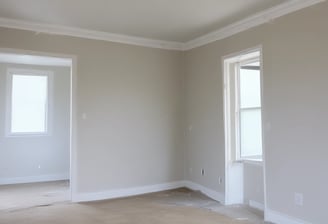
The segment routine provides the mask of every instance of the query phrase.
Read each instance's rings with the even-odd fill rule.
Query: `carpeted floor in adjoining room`
[[[19,206],[15,208],[0,209],[0,224],[15,224],[19,223],[26,224],[107,224],[176,224],[239,224],[264,224],[262,215],[244,206],[235,206],[227,207],[197,192],[182,188],[174,190],[119,199],[99,201],[83,203],[72,203],[65,201],[55,201],[49,204],[45,203],[36,204],[29,206]]]
[[[12,210],[24,208],[37,206],[41,206],[58,203],[66,202],[70,200],[69,183],[68,179],[63,181],[56,181],[35,183],[19,184],[4,185],[0,185],[0,212],[6,210]]]

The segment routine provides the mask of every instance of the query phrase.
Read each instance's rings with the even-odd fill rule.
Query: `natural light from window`
[[[47,133],[47,123],[48,101],[48,76],[44,75],[29,75],[13,74],[12,77],[11,105],[11,122],[10,131],[12,134]]]
[[[240,103],[239,107],[240,121],[240,125],[239,129],[240,135],[240,155],[241,159],[253,159],[260,160],[262,157],[262,132],[261,109],[261,95],[260,72],[260,66],[259,61],[241,65],[240,67],[239,76],[239,83]]]

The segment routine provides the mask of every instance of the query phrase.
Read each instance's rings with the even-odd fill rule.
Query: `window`
[[[226,140],[229,150],[231,160],[262,160],[262,124],[261,93],[261,73],[260,52],[257,51],[246,54],[244,54],[225,59],[224,63],[225,95],[225,111],[226,133]]]
[[[8,69],[8,98],[7,111],[8,115],[7,124],[7,133],[10,135],[43,135],[49,133],[49,94],[50,80],[52,76],[51,72],[47,71],[14,69]]]
[[[237,125],[239,136],[239,155],[240,159],[258,159],[258,160],[262,158],[262,133],[261,110],[261,95],[260,72],[260,62],[256,59],[257,61],[249,63],[237,63],[236,66],[238,70],[237,73],[237,77],[236,88],[239,94],[237,96],[237,113],[236,113],[239,117]]]

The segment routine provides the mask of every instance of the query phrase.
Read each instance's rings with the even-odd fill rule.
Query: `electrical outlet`
[[[205,174],[205,170],[203,169],[201,169],[201,175],[204,176]]]
[[[294,201],[295,205],[299,206],[303,206],[303,194],[301,193],[296,193],[295,191],[294,196]]]

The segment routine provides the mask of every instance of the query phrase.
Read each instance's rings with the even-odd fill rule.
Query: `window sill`
[[[11,138],[28,138],[32,137],[30,138],[37,137],[47,137],[51,136],[50,133],[26,133],[14,134],[10,133],[12,134],[8,134],[4,137]]]
[[[261,166],[263,165],[263,160],[257,159],[245,159],[241,161],[244,162],[242,163],[254,165]]]

